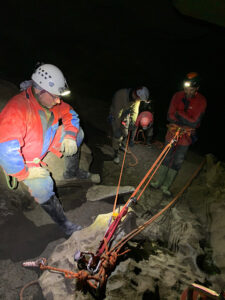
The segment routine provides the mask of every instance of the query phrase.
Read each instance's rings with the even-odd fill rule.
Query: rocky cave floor
[[[106,289],[106,299],[116,299],[115,289],[123,300],[137,295],[136,299],[178,299],[179,292],[189,284],[196,281],[213,288],[218,292],[225,287],[224,264],[225,249],[224,244],[225,228],[222,214],[225,210],[224,205],[224,165],[215,160],[213,156],[209,156],[199,175],[176,204],[142,234],[140,246],[136,241],[128,245],[133,250],[116,269],[109,280]],[[13,300],[19,299],[19,294],[24,285],[33,280],[37,280],[41,276],[42,272],[36,269],[24,269],[21,264],[25,261],[42,257],[49,258],[56,246],[68,240],[64,235],[37,204],[13,201],[14,197],[13,191],[2,190],[0,198],[0,230],[1,234],[0,249],[0,299]],[[93,185],[89,182],[79,182],[76,186],[58,188],[57,192],[62,202],[68,218],[81,225],[85,228],[91,225],[98,215],[112,212],[114,197],[104,198],[98,201],[87,201],[86,197],[87,189]],[[90,171],[100,173],[102,185],[111,186],[117,186],[121,164],[116,166],[112,161],[112,150],[107,139],[103,139],[100,132],[99,135],[90,135],[87,144],[92,150],[94,159]],[[121,186],[137,186],[161,151],[160,143],[156,143],[150,148],[141,144],[137,144],[131,149],[137,160],[128,153],[121,184]],[[173,199],[162,195],[161,191],[147,188],[138,203],[134,208],[137,226],[141,224],[157,212]],[[204,158],[190,151],[172,187],[172,191],[174,195],[182,188]],[[23,300],[34,299],[39,300],[46,299],[63,299],[52,296],[46,297],[39,285],[35,284],[25,290]],[[131,265],[136,269],[136,273],[130,276],[126,274],[126,280],[125,289],[132,287],[131,292],[124,296],[119,287],[113,289],[109,282],[113,285],[121,281],[118,272],[123,274],[123,267],[129,272]],[[129,195],[119,197],[118,204],[124,204]],[[143,278],[138,281],[139,272],[148,279],[149,284],[144,284]],[[157,264],[161,275],[151,274],[150,269],[155,270]],[[92,299],[91,295],[82,298],[79,294],[79,299]],[[10,199],[11,206],[6,205]],[[145,269],[147,265],[150,273]],[[127,261],[126,267],[122,265]],[[154,259],[156,266],[152,263]]]

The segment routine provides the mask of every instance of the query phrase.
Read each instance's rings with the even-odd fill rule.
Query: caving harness
[[[96,289],[105,286],[107,279],[115,268],[118,257],[130,251],[129,249],[122,252],[121,251],[124,245],[131,239],[138,234],[159,217],[163,213],[176,202],[199,172],[204,164],[204,160],[186,184],[176,196],[160,211],[146,222],[132,231],[124,237],[115,245],[109,250],[111,242],[116,230],[122,219],[128,212],[128,208],[137,202],[140,198],[172,146],[177,143],[180,136],[183,132],[183,128],[178,128],[170,142],[164,148],[158,157],[139,184],[125,204],[122,208],[120,212],[116,212],[116,207],[122,174],[129,141],[129,134],[128,136],[123,161],[119,178],[117,190],[112,215],[110,219],[108,227],[98,249],[95,254],[85,251],[77,251],[74,256],[74,259],[77,263],[77,265],[80,270],[77,272],[56,268],[48,265],[46,259],[42,258],[36,261],[26,262],[22,263],[24,267],[37,267],[43,270],[52,270],[63,274],[67,278],[76,278],[81,285],[87,287]],[[142,190],[139,189],[143,186]]]
[[[179,125],[172,123],[171,123],[167,125],[169,131],[172,135],[176,134],[177,130],[181,129],[180,130],[179,137],[180,138],[184,135],[191,137],[192,136],[195,134],[195,128],[193,128],[185,126],[180,127]]]

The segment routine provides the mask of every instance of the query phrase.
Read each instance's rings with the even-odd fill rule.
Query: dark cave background
[[[166,129],[166,115],[171,98],[174,93],[182,88],[182,81],[185,74],[191,71],[199,72],[202,78],[200,92],[207,98],[208,104],[207,110],[198,132],[199,140],[192,146],[192,150],[200,154],[212,153],[220,160],[225,160],[224,150],[222,146],[224,137],[225,119],[224,115],[225,51],[225,32],[224,27],[182,15],[172,4],[170,0],[144,1],[95,0],[71,1],[35,1],[9,1],[1,8],[0,33],[0,79],[8,80],[18,85],[22,80],[29,79],[37,62],[51,63],[57,65],[63,72],[74,94],[101,100],[110,104],[113,93],[119,88],[146,85],[149,89],[153,104],[155,116],[155,137],[163,142]],[[76,111],[76,99],[71,99]]]

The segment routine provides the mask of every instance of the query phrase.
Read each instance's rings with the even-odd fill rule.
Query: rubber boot
[[[172,184],[174,180],[176,175],[177,175],[177,171],[173,169],[169,168],[167,175],[162,186],[161,187],[162,192],[167,196],[171,196],[171,193],[169,189]]]
[[[80,155],[78,150],[77,153],[75,155],[71,156],[66,156],[65,159],[65,165],[66,169],[63,175],[65,179],[86,179],[90,178],[91,174],[88,172],[79,168],[79,165]]]
[[[126,145],[127,139],[124,139],[121,143],[120,147],[119,148],[120,151],[125,152],[125,151],[128,153],[126,154],[130,154],[132,152],[128,149],[130,148],[127,148],[127,152],[126,149]]]
[[[59,200],[56,196],[52,196],[48,201],[42,204],[41,205],[41,206],[48,214],[53,220],[54,222],[58,224],[61,229],[65,232],[65,234],[69,236],[74,232],[82,229],[82,227],[73,223],[68,220],[64,213],[63,208]]]
[[[146,144],[150,149],[152,145],[152,136],[147,136],[146,140]]]
[[[168,167],[167,167],[163,165],[161,165],[157,171],[157,177],[156,181],[151,182],[150,185],[151,186],[154,188],[156,188],[156,189],[160,187],[164,181],[164,180],[166,177],[168,171]]]

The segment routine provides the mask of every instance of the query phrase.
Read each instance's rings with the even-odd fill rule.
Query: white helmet
[[[65,79],[63,74],[59,68],[51,64],[43,64],[38,67],[32,75],[32,80],[40,87],[50,93],[54,95],[63,96],[70,94],[70,91],[67,84],[66,79]]]
[[[136,91],[137,96],[142,100],[148,100],[149,96],[149,92],[148,88],[143,86],[143,87],[138,88]]]

